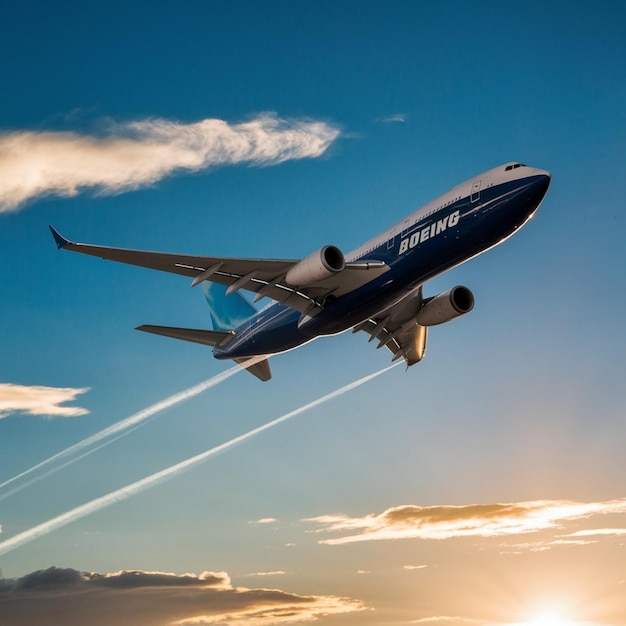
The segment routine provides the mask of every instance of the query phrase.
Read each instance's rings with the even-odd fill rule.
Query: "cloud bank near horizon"
[[[116,194],[151,185],[166,177],[183,171],[194,172],[217,166],[243,164],[258,166],[275,165],[286,161],[321,156],[340,135],[339,129],[324,122],[305,119],[282,119],[268,112],[243,123],[231,124],[221,119],[207,119],[188,124],[162,119],[150,119],[112,125],[100,136],[58,131],[17,131],[0,133],[0,213],[18,210],[29,201],[48,195],[71,197],[89,189],[101,194]]]
[[[0,419],[19,413],[25,413],[31,415],[53,417],[73,417],[88,414],[89,410],[79,407],[58,406],[64,403],[74,401],[77,396],[88,391],[88,388],[58,388],[43,386],[27,386],[8,383],[0,383]]]
[[[424,507],[413,505],[393,507],[379,514],[370,514],[363,517],[350,517],[344,514],[326,515],[303,520],[321,525],[314,533],[342,532],[345,536],[321,540],[320,544],[337,545],[363,541],[401,539],[419,539],[440,540],[461,537],[495,537],[528,533],[560,528],[564,522],[589,518],[595,515],[626,514],[626,498],[593,503],[581,503],[562,500],[553,500],[498,504],[474,504],[458,506],[445,505]],[[602,535],[618,535],[621,528],[589,530],[589,534]]]
[[[127,626],[205,624],[267,626],[277,624],[291,624],[313,621],[322,616],[364,610],[361,601],[335,596],[305,596],[274,589],[235,587],[226,572],[204,572],[200,575],[142,571],[122,571],[105,574],[82,572],[69,568],[51,567],[14,580],[0,580],[0,613],[14,626],[31,626],[46,622],[50,615],[66,626],[83,626],[87,615],[92,626],[107,626],[113,623],[123,623]]]

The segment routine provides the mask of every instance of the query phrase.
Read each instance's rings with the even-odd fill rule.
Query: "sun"
[[[512,626],[586,626],[583,622],[572,620],[565,616],[562,612],[551,609],[544,609],[531,614],[529,616],[526,620],[509,625]]]
[[[545,613],[537,616],[531,623],[535,626],[564,626],[567,622],[565,621],[557,615],[552,613]]]
[[[564,618],[557,614],[552,612],[540,613],[535,617],[527,622],[525,622],[523,626],[574,626],[574,622]]]

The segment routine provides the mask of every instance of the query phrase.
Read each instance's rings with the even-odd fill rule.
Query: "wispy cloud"
[[[403,113],[397,113],[381,117],[377,119],[379,122],[384,124],[399,123],[403,123],[407,121],[407,116]]]
[[[520,622],[500,621],[495,621],[491,619],[457,616],[435,615],[413,620],[405,623],[410,624],[429,624],[447,626],[468,626],[472,625],[483,626],[489,625],[494,626],[537,626],[541,624],[546,626],[550,624],[566,626],[601,626],[599,623],[594,623],[587,621],[576,621],[569,619],[566,620],[547,615],[536,617],[531,617],[529,621]],[[603,626],[608,626],[607,622]]]
[[[584,546],[598,543],[598,540],[577,540],[549,539],[551,540],[516,543],[503,543],[498,546],[500,554],[505,554],[520,555],[528,552],[535,553],[550,551],[553,547],[566,546]]]
[[[262,518],[258,520],[250,521],[249,524],[254,525],[261,525],[272,524],[277,522],[276,518],[269,517],[267,518]]]
[[[410,624],[434,624],[441,623],[464,624],[468,624],[479,623],[484,624],[484,622],[480,620],[472,618],[467,618],[459,616],[445,616],[441,615],[439,616],[434,616],[422,618],[408,622]]]
[[[566,546],[583,546],[597,544],[605,537],[622,537],[626,536],[626,528],[595,528],[591,529],[580,530],[565,534],[557,534],[550,538],[545,540],[517,543],[504,543],[500,544],[501,554],[522,554],[526,552],[542,552],[551,550],[553,547]]]
[[[43,386],[27,386],[8,383],[0,383],[0,419],[13,414],[24,413],[31,415],[54,417],[72,417],[87,414],[89,410],[78,407],[58,406],[74,400],[77,396],[86,392],[89,388],[58,388]]]
[[[566,535],[561,535],[564,537],[582,537],[605,536],[621,536],[626,535],[626,528],[598,528],[596,529],[590,529],[577,531]]]
[[[228,575],[223,572],[205,572],[201,575],[138,571],[124,571],[104,574],[80,572],[73,569],[52,568],[36,572],[15,580],[0,580],[0,612],[6,621],[17,626],[28,626],[48,622],[51,614],[56,621],[67,626],[82,626],[88,614],[90,626],[108,626],[113,623],[123,623],[129,626],[185,624],[204,624],[269,626],[271,624],[296,623],[314,620],[323,615],[348,613],[363,610],[362,602],[348,598],[329,596],[304,596],[274,589],[251,589],[233,586]]]
[[[287,573],[283,570],[275,570],[277,571],[258,572],[250,573],[245,576],[247,577],[256,577],[279,576],[283,576]]]
[[[228,441],[121,488],[79,506],[27,530],[17,534],[0,543],[0,556],[47,534],[120,501],[127,499],[188,470],[210,458],[255,437],[263,432],[348,392],[370,381],[400,364],[395,363],[391,365],[343,386],[338,389],[243,434],[233,438]]]
[[[564,522],[598,515],[626,513],[626,498],[596,503],[580,503],[568,501],[535,501],[492,505],[475,504],[460,506],[436,506],[424,507],[409,505],[391,508],[379,514],[372,514],[361,517],[351,517],[342,514],[321,516],[305,520],[322,526],[313,532],[334,532],[345,533],[342,537],[320,540],[322,544],[335,545],[364,541],[417,538],[422,539],[440,540],[458,537],[490,537],[528,533],[557,528]]]
[[[0,213],[15,210],[29,200],[45,195],[74,196],[85,189],[92,189],[99,193],[109,194],[120,193],[153,184],[171,174],[184,171],[193,172],[212,167],[245,163],[258,166],[277,164],[288,160],[320,157],[339,136],[339,129],[324,122],[305,119],[281,119],[272,114],[264,114],[245,122],[233,124],[217,119],[207,119],[188,124],[162,119],[152,119],[110,125],[104,134],[89,135],[72,132],[40,132],[24,130],[0,134]]]

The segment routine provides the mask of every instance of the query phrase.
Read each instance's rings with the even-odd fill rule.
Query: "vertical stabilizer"
[[[219,331],[231,331],[256,313],[256,308],[241,294],[237,291],[229,295],[225,295],[227,287],[215,282],[203,281],[202,286],[203,292],[209,308],[214,330]]]

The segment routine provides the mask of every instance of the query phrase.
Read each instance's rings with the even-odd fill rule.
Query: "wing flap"
[[[353,332],[363,331],[370,335],[369,341],[378,340],[377,349],[385,347],[393,353],[392,362],[403,357],[408,367],[418,362],[424,357],[427,343],[428,328],[416,323],[415,318],[424,303],[421,286],[414,296],[406,298],[377,316],[365,321],[354,328]]]

